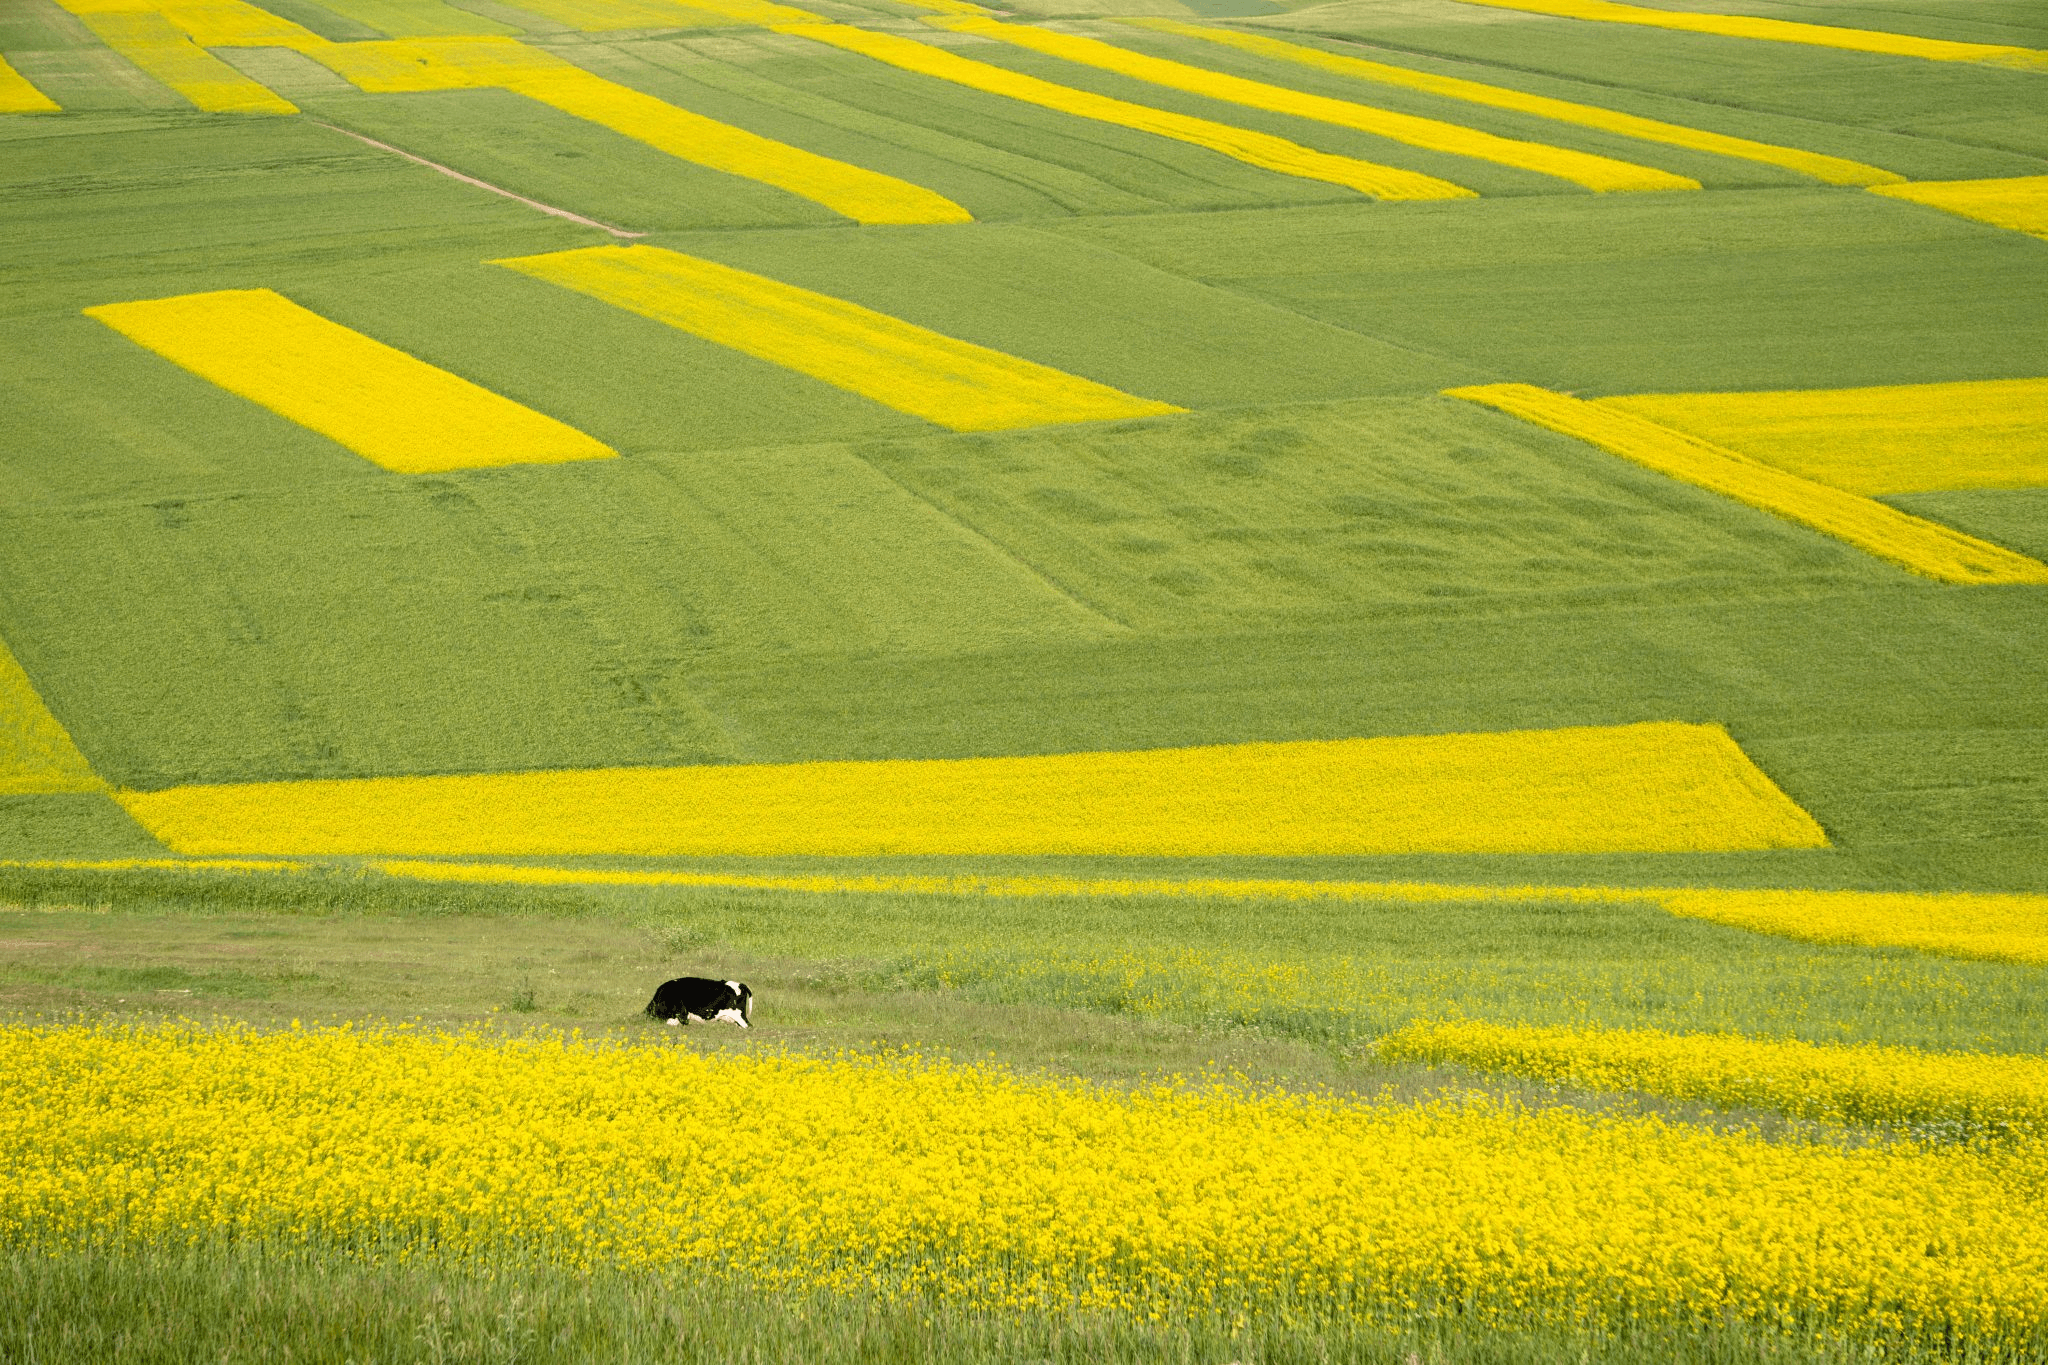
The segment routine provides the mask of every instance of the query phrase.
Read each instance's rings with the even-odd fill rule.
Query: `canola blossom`
[[[1688,127],[1603,108],[1326,51],[1317,47],[1239,30],[1155,17],[1132,17],[1118,22],[1224,45],[1261,56],[1380,84],[1420,91],[1460,101],[1520,112],[1648,141],[1778,166],[1832,184],[1865,187],[1903,182],[1905,176],[1846,159]]]
[[[1985,959],[2048,964],[2048,894],[1681,889],[1673,888],[1656,893],[1656,902],[1671,913],[1812,942],[1910,948]]]
[[[923,187],[797,148],[696,113],[601,77],[543,50],[506,37],[485,34],[418,37],[386,41],[335,42],[241,0],[61,0],[110,45],[202,108],[292,113],[296,108],[208,53],[207,47],[284,47],[317,61],[364,91],[384,94],[491,88],[508,90],[624,135],[683,160],[785,189],[862,224],[950,223],[972,221],[966,209]],[[754,21],[809,17],[806,12],[757,0],[719,0],[726,10],[757,14]]]
[[[1449,389],[1445,394],[1479,403],[1586,442],[1638,464],[1809,527],[1918,574],[1948,582],[1970,584],[2048,584],[2048,564],[1856,494],[1808,479],[1603,403],[1590,402],[1530,385],[1509,383]]]
[[[927,20],[946,29],[1004,42],[1181,91],[1255,108],[1355,129],[1401,143],[1492,162],[1556,177],[1597,192],[1701,189],[1699,181],[1641,165],[1546,144],[1499,136],[1461,125],[1294,90],[1145,54],[1082,36],[980,18]]]
[[[505,88],[688,161],[770,185],[812,200],[862,225],[957,223],[973,221],[970,213],[952,200],[915,184],[798,148],[701,115],[572,67],[507,80]]]
[[[1953,1133],[2030,1133],[2048,1130],[2048,1057],[1939,1052],[1873,1044],[1827,1045],[1720,1034],[1674,1034],[1652,1029],[1596,1029],[1457,1020],[1413,1023],[1381,1039],[1376,1050],[1384,1059],[1456,1064],[1550,1083],[1599,1090],[1634,1090],[1679,1099],[1772,1110],[1811,1120],[1900,1125]]]
[[[901,36],[837,24],[777,24],[774,31],[835,46],[899,68],[1010,99],[1199,146],[1249,164],[1288,175],[1340,185],[1382,200],[1427,200],[1477,197],[1473,190],[1421,173],[1315,150],[1276,136],[1110,97],[1029,76]]]
[[[159,839],[181,853],[510,855],[887,854],[1333,854],[1386,852],[1715,851],[1826,846],[1825,834],[1716,726],[1648,722],[1641,725],[1015,757],[548,771],[506,774],[246,783],[118,793],[125,808]]]
[[[137,343],[209,381],[321,434],[391,471],[414,474],[502,465],[610,458],[617,452],[575,429],[312,312],[268,289],[222,291],[92,307],[83,311]]]
[[[1927,206],[2003,228],[2048,238],[2048,175],[1997,179],[1911,183],[1873,188],[1872,193]]]
[[[61,107],[24,77],[2,57],[0,57],[0,113],[55,112]]]
[[[649,246],[591,248],[502,260],[495,263],[555,283],[957,431],[984,431],[1163,415],[1185,410],[935,332],[859,305],[697,257]]]
[[[65,729],[50,711],[5,642],[0,640],[0,795],[96,792],[106,790]]]
[[[188,34],[157,8],[140,8],[113,0],[58,0],[61,5],[80,18],[101,42],[200,110],[208,112],[271,114],[296,114],[297,107],[196,44]]]
[[[1485,1323],[1714,1323],[1731,1317],[1825,1334],[2021,1347],[2048,1331],[2048,1149],[2033,1140],[1986,1146],[1800,1143],[1473,1098],[1412,1106],[1163,1084],[1130,1093],[912,1058],[701,1055],[673,1046],[598,1046],[563,1037],[502,1041],[384,1029],[261,1033],[177,1026],[0,1029],[0,1233],[16,1246],[203,1244],[216,1239],[339,1249],[377,1260],[433,1256],[486,1265],[516,1259],[689,1273],[731,1268],[777,1284],[945,1298],[990,1309],[1076,1306],[1151,1315],[1187,1311],[1397,1322],[1452,1309]],[[672,1119],[681,1112],[719,1114],[716,1135]]]
[[[2048,70],[2048,53],[2022,47],[1927,38],[1914,35],[1741,15],[1663,9],[1603,0],[1461,0],[1465,3],[1592,21],[1608,22],[1940,61],[1984,62],[2021,69]]]
[[[2048,487],[2048,377],[1820,390],[1632,395],[1593,400],[1597,405],[1632,414],[1829,485],[1867,496],[1971,488]]]

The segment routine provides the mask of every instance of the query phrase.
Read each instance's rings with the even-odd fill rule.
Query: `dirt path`
[[[392,145],[332,124],[311,120],[320,126],[342,134],[365,144],[397,155],[456,180],[515,201],[541,212],[604,231],[618,238],[629,239],[645,237],[648,233],[618,228],[558,207],[550,206],[419,156]]]

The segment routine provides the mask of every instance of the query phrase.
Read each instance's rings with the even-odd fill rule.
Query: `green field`
[[[1461,186],[1471,197],[1394,202],[1189,140],[973,89],[809,38],[757,0],[215,0],[4,0],[0,14],[0,320],[0,1021],[40,1030],[190,1017],[274,1032],[401,1020],[652,1045],[639,1003],[668,974],[746,978],[762,1001],[758,1033],[687,1035],[695,1052],[745,1058],[909,1050],[1124,1090],[1214,1074],[1346,1104],[1414,1105],[1462,1093],[1819,1146],[1919,1141],[1728,1106],[1379,1059],[1378,1040],[1420,1019],[1722,1035],[2025,1060],[2048,1048],[2048,586],[1940,583],[1805,524],[1443,391],[1515,382],[1586,397],[1913,385],[2048,376],[2048,70],[1591,21],[1459,0],[1009,0],[986,13],[1235,77],[1687,177],[1700,189],[1594,194],[1559,176],[1175,89],[941,26],[947,16],[899,0],[824,0],[805,11],[1114,102]],[[857,760],[948,760],[1659,723],[1715,725],[1828,836],[1821,847],[1222,855],[1192,834],[1184,856],[556,858],[557,886],[416,881],[379,870],[379,843],[288,873],[195,868],[121,805],[127,795],[218,784]],[[1618,1326],[1419,1315],[1379,1327],[1303,1300],[1246,1321],[1041,1310],[604,1270],[585,1280],[538,1254],[399,1272],[358,1248],[36,1242],[0,1183],[0,1354],[31,1359],[287,1357],[252,1345],[304,1327],[307,1359],[1553,1359],[2044,1358],[2048,1318],[1990,1338],[1925,1315],[1888,1337],[1753,1317]],[[620,457],[403,474],[86,316],[96,305],[259,288],[596,438]],[[1180,410],[1160,417],[952,431],[715,335],[605,303],[495,262],[624,243],[697,257]],[[1677,917],[1648,900],[977,894],[744,886],[799,877],[1118,877],[1965,894],[1939,914],[2010,914],[2011,951],[1925,951],[1878,922],[1852,943]],[[1662,8],[2031,50],[2048,49],[2048,12],[2019,0],[1655,0]],[[1878,178],[2031,184],[2033,231],[2002,227],[1770,163],[1533,113],[1523,95],[1860,164]],[[2048,562],[2048,489],[2016,483],[1877,498],[1924,521]],[[973,221],[863,224],[783,185],[801,153],[945,197]],[[1123,21],[1191,22],[1503,91],[1501,108]],[[701,123],[661,144],[663,107],[754,135],[735,163]],[[697,874],[728,886],[602,885],[598,872]],[[208,111],[223,89],[288,101],[297,114]],[[558,90],[611,100],[613,127],[567,111]],[[158,1302],[187,1304],[189,1328],[139,1330]]]

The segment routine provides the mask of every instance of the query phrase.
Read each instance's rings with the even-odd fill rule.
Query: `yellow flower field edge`
[[[2048,175],[1997,179],[1917,182],[1873,188],[1873,192],[1904,201],[1921,204],[1992,225],[2048,238]]]
[[[1968,893],[1672,888],[1656,892],[1656,902],[1670,913],[1811,942],[1909,948],[1991,960],[2048,964],[2048,893]]]
[[[1963,584],[2048,584],[2048,564],[1855,494],[1807,479],[1613,407],[1524,384],[1496,384],[1446,390],[1447,395],[1479,403],[1588,443],[1646,467],[1807,526],[1916,573],[1947,582]]]
[[[765,183],[821,204],[858,224],[871,226],[970,222],[973,216],[959,204],[922,186],[785,144],[687,110],[564,64],[566,68],[508,79],[504,87],[688,161]]]
[[[414,474],[514,464],[613,458],[617,452],[580,431],[312,312],[268,288],[212,292],[86,308],[85,313],[168,361],[333,440],[390,471]]]
[[[865,307],[699,258],[652,246],[587,248],[495,262],[801,373],[955,431],[983,431],[1165,415],[1185,410],[926,329]]]
[[[834,46],[903,69],[1036,106],[1200,146],[1254,166],[1292,176],[1340,185],[1381,200],[1433,200],[1477,197],[1473,190],[1422,173],[1318,151],[1277,136],[1113,98],[1025,75],[905,37],[837,24],[778,24],[774,31]]]
[[[1136,52],[1086,37],[985,18],[927,19],[938,27],[1004,42],[1178,90],[1255,108],[1347,127],[1406,144],[1482,160],[1556,177],[1597,192],[1701,189],[1697,181],[1650,167],[1546,144],[1502,137],[1460,125],[1294,90]]]
[[[2048,965],[2048,894],[1781,889],[1508,885],[1286,879],[786,873],[566,866],[511,862],[376,858],[336,864],[290,859],[177,857],[133,859],[51,859],[0,861],[0,870],[101,872],[222,872],[257,875],[364,874],[446,884],[767,890],[817,895],[878,894],[1023,898],[1193,898],[1229,900],[1406,903],[1410,904],[1560,902],[1651,905],[1673,914],[1809,942],[1912,949],[1971,959]]]
[[[0,57],[0,113],[56,112],[61,107],[24,77],[2,57]]]
[[[106,789],[63,726],[50,711],[4,640],[0,640],[0,795],[102,792]]]
[[[295,107],[206,52],[210,47],[283,47],[314,59],[364,91],[383,94],[490,88],[510,90],[688,161],[787,190],[864,225],[971,222],[969,211],[931,190],[749,132],[604,79],[537,47],[489,32],[504,27],[479,19],[480,34],[338,43],[240,0],[61,0],[107,43],[203,109],[291,113]],[[807,12],[758,0],[720,0],[731,8],[758,12],[754,21],[811,17]]]
[[[1316,47],[1252,33],[1158,17],[1132,17],[1119,22],[1228,46],[1257,55],[1381,84],[1416,90],[1461,101],[1516,111],[1644,140],[1777,166],[1832,184],[1864,187],[1904,182],[1904,176],[1854,161],[1673,124],[1603,108],[1334,53]]]
[[[575,1268],[742,1271],[769,1284],[939,1297],[997,1311],[1049,1307],[1396,1322],[1451,1308],[1489,1325],[1762,1322],[1825,1335],[2024,1349],[2048,1331],[2048,1148],[2027,1139],[1995,1147],[1806,1144],[1473,1099],[1412,1107],[1165,1083],[1122,1092],[910,1057],[713,1056],[665,1045],[594,1045],[569,1037],[504,1040],[376,1028],[278,1032],[176,1025],[0,1029],[0,1083],[13,1098],[0,1122],[0,1236],[23,1248],[211,1241],[331,1248],[392,1262],[430,1255],[477,1265],[536,1258]],[[676,1114],[717,1113],[715,1139]]]
[[[1592,21],[1609,22],[1931,60],[1981,62],[2024,69],[2048,70],[2048,53],[2022,47],[1926,38],[1912,35],[1740,15],[1669,10],[1602,0],[1461,0],[1465,3]]]
[[[1387,1060],[1450,1063],[1556,1084],[1596,1090],[1633,1090],[1673,1098],[1776,1111],[1811,1120],[1894,1125],[1948,1134],[2011,1134],[2048,1132],[2048,1057],[1938,1052],[1875,1044],[1827,1045],[1716,1034],[1673,1034],[1657,1030],[1554,1027],[1455,1020],[1414,1023],[1379,1040],[1376,1053]]]
[[[1818,390],[1628,395],[1592,400],[1596,405],[1627,413],[1829,485],[1867,496],[1956,489],[2048,487],[2048,377]]]
[[[131,815],[172,850],[187,854],[640,855],[1096,854],[1175,855],[1407,852],[1721,851],[1826,847],[1825,833],[1716,726],[1650,722],[1638,725],[1014,757],[706,766],[236,784],[116,793]]]
[[[187,34],[156,9],[141,9],[112,0],[58,0],[62,5],[81,20],[102,43],[200,110],[210,112],[261,114],[293,114],[298,107],[188,40]]]

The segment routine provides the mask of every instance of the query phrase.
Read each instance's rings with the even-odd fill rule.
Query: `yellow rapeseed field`
[[[1941,61],[1971,61],[2027,69],[2048,69],[2048,54],[2024,47],[1943,40],[1876,30],[1823,25],[1752,16],[1654,8],[1605,0],[1462,0],[1466,3],[1593,21],[1619,23]]]
[[[777,1284],[944,1296],[969,1306],[1107,1308],[1149,1317],[1182,1311],[1394,1322],[1449,1308],[1482,1323],[1715,1323],[1731,1317],[1825,1334],[1939,1339],[1993,1350],[2029,1341],[2048,1328],[2048,1152],[2037,1139],[1982,1145],[1804,1143],[1471,1098],[1411,1106],[1161,1084],[1129,1093],[912,1058],[709,1056],[672,1046],[598,1046],[563,1037],[502,1041],[384,1029],[273,1032],[191,1026],[55,1028],[0,1027],[0,1234],[16,1246],[205,1244],[223,1239],[348,1250],[381,1261],[433,1256],[489,1265],[515,1259],[688,1273],[729,1267]],[[718,1115],[713,1125],[675,1122],[682,1113]]]
[[[2036,378],[1798,391],[1652,394],[1597,399],[1596,404],[1636,415],[1803,476],[1856,493],[1877,495],[1966,488],[2048,487],[2048,378]]]
[[[1635,1090],[1673,1098],[1773,1110],[1812,1120],[1903,1125],[1925,1130],[2005,1134],[2048,1130],[2048,1058],[1980,1053],[1939,1053],[1875,1044],[1824,1045],[1721,1034],[1673,1034],[1657,1030],[1553,1027],[1459,1020],[1414,1023],[1380,1040],[1377,1051],[1388,1060],[1446,1062],[1558,1084],[1600,1090]]]
[[[1834,185],[1871,186],[1902,182],[1902,175],[1842,158],[1725,135],[1598,107],[1340,54],[1255,33],[1164,18],[1140,17],[1120,21],[1228,46],[1262,56],[1369,81],[1498,108],[1507,109],[1649,141],[1779,166]]]
[[[1267,170],[1340,185],[1383,200],[1426,200],[1476,197],[1468,188],[1420,173],[1320,151],[1272,135],[1113,98],[1032,77],[901,36],[836,24],[778,24],[775,31],[826,43],[904,69],[1015,100],[1196,145]]]
[[[338,43],[240,0],[63,0],[118,50],[204,108],[295,112],[291,105],[207,53],[206,47],[286,47],[319,62],[363,90],[381,94],[481,88],[510,90],[693,163],[775,186],[818,203],[862,224],[950,223],[972,221],[967,210],[931,190],[786,144],[690,111],[591,73],[550,53],[504,36],[468,35]],[[721,0],[720,14],[751,15],[750,22],[809,18],[807,12],[756,0]],[[168,46],[159,53],[128,48],[150,35]]]
[[[769,184],[814,201],[863,225],[958,223],[973,221],[970,213],[952,200],[915,184],[794,147],[684,109],[565,64],[559,69],[507,79],[504,87],[699,165]]]
[[[1446,390],[1448,395],[1477,402],[1587,442],[1636,463],[1800,523],[1927,577],[1964,584],[2048,583],[2048,564],[1866,498],[1777,468],[1608,404],[1591,402],[1525,384],[1496,384]]]
[[[1882,892],[1798,890],[1735,890],[1672,888],[1656,892],[1657,903],[1672,913],[1814,942],[1914,948],[1985,959],[2048,964],[2048,893]]]
[[[592,248],[502,260],[495,263],[568,287],[771,363],[783,366],[956,431],[983,431],[1162,415],[1185,411],[1007,354],[940,334],[865,307],[724,265],[660,248],[633,246]]]
[[[1347,127],[1410,145],[1461,155],[1557,177],[1595,191],[1698,190],[1698,181],[1649,167],[1542,143],[1506,138],[1461,125],[1294,90],[1136,52],[1090,38],[1030,26],[970,17],[927,21],[949,30],[994,39],[1163,86],[1241,105]]]
[[[613,457],[616,452],[573,428],[309,311],[272,290],[222,291],[92,307],[84,311],[137,343],[204,378],[332,439],[387,469],[406,474],[522,463],[546,463]]]
[[[131,815],[178,853],[413,855],[1340,854],[1407,852],[1719,851],[1826,846],[1824,832],[1715,726],[1652,722],[1625,726],[1014,757],[620,769],[233,784],[117,793]]]
[[[1874,188],[1872,192],[1938,209],[2008,229],[2048,238],[2048,175],[2010,178],[1938,182],[1929,181]]]
[[[143,0],[58,0],[110,48],[204,112],[287,114],[298,112],[296,106],[207,52],[161,11],[162,6]]]
[[[0,113],[55,112],[61,107],[37,88],[0,56]]]
[[[39,793],[94,792],[106,790],[66,730],[51,713],[5,642],[0,640],[0,796]]]

